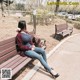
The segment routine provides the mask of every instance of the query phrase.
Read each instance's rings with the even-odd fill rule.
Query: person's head
[[[26,30],[26,21],[24,20],[20,20],[18,24],[18,29],[19,27],[21,31],[24,30]]]

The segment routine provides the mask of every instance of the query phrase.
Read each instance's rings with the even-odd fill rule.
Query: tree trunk
[[[4,10],[3,6],[3,2],[2,0],[1,5],[2,16],[4,16]]]
[[[9,6],[9,0],[8,1],[7,5],[8,4],[7,8],[8,10],[8,16],[9,14],[9,8],[10,4]]]
[[[33,15],[33,23],[34,29],[33,30],[35,35],[36,33],[36,15]]]
[[[58,12],[59,4],[60,0],[56,0],[56,5],[55,12]]]

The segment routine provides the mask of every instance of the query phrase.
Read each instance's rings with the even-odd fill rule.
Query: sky
[[[15,3],[20,3],[25,4],[30,1],[28,0],[14,0],[17,2]],[[45,6],[45,4],[47,0],[40,0],[43,6],[44,4]],[[37,1],[38,1],[39,0],[37,0]]]
[[[27,1],[30,1],[28,0],[15,0],[17,4],[18,3],[21,3],[26,4]],[[44,4],[48,1],[57,1],[55,0],[40,0],[43,6],[44,5],[46,5]],[[62,1],[67,1],[76,2],[80,2],[80,0],[59,0]]]
[[[27,0],[15,0],[17,4],[18,3],[22,3],[25,4]]]

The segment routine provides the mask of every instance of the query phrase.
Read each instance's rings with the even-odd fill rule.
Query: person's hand
[[[35,48],[34,44],[33,46],[32,44],[32,50],[36,49]]]

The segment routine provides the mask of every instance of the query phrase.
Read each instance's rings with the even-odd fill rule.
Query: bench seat
[[[12,76],[13,76],[20,70],[29,62],[33,59],[31,58],[30,58],[24,55],[24,53],[17,52],[17,48],[16,50],[17,45],[15,44],[16,42],[15,37],[2,41],[0,41],[0,70],[3,68],[11,68],[12,70]],[[40,44],[43,43],[41,47],[43,47],[44,46],[46,41],[42,39],[40,39]],[[39,39],[35,38],[37,40],[37,44],[39,44],[39,40],[38,42]],[[1,71],[0,73],[1,75]],[[42,41],[43,41],[43,42],[42,43]],[[0,75],[0,77],[1,77],[1,76]],[[1,79],[0,78],[0,80],[1,80]]]
[[[15,39],[15,37],[8,39],[0,42],[0,69],[5,68],[11,68],[12,70],[12,76],[13,76],[20,70],[30,61],[31,61],[31,58],[30,58],[26,56],[21,56],[20,53],[19,54],[16,50]],[[1,73],[0,72],[0,74],[1,74]],[[1,79],[0,78],[0,80],[1,80]]]

